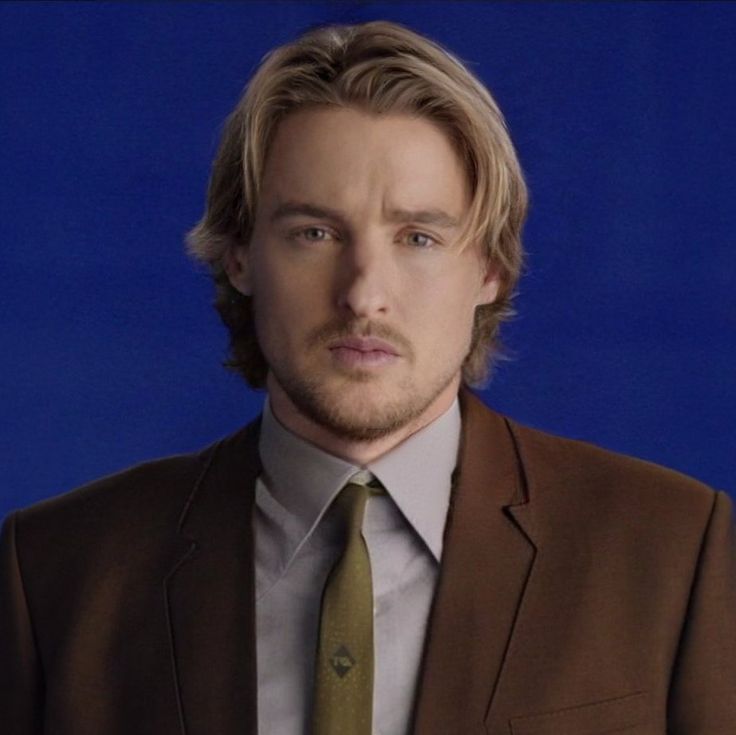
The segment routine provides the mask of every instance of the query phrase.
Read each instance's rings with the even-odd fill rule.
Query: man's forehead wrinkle
[[[413,223],[430,225],[448,229],[456,229],[460,227],[461,220],[438,208],[417,210],[393,207],[384,211],[383,218],[387,221],[394,223]],[[316,203],[291,201],[287,200],[277,203],[269,219],[274,222],[291,217],[301,216],[330,219],[339,222],[346,223],[350,218],[337,209]]]
[[[287,200],[285,201],[280,201],[275,207],[270,217],[270,221],[274,222],[291,217],[305,216],[310,217],[330,219],[341,222],[345,221],[344,216],[336,209],[320,205],[316,203],[291,201]]]
[[[461,220],[438,208],[434,208],[418,210],[413,210],[401,208],[392,208],[386,212],[386,220],[399,223],[410,222],[435,226],[448,229],[454,229],[460,226]]]

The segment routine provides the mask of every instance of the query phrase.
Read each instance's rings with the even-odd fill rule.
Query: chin
[[[314,381],[309,385],[303,384],[296,390],[286,390],[287,394],[302,415],[340,438],[360,442],[373,441],[393,434],[419,417],[432,401],[424,400],[413,391],[396,384],[389,389],[378,381],[358,383],[350,381]]]
[[[365,408],[353,405],[348,406],[336,404],[318,406],[317,409],[313,406],[308,418],[342,439],[359,442],[370,442],[391,435],[405,426],[414,418],[413,414],[408,414],[392,410],[393,407],[373,405]]]
[[[324,389],[312,394],[310,403],[317,403],[322,407],[322,411],[350,423],[364,423],[368,425],[384,423],[388,414],[403,413],[399,405],[404,402],[395,400],[394,391],[383,386],[377,385],[348,383],[337,385],[326,385]]]

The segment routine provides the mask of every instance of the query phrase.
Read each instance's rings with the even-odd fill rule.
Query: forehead
[[[263,202],[277,206],[282,202],[295,200],[358,211],[362,208],[379,206],[389,209],[442,209],[461,219],[468,205],[469,189],[466,171],[449,137],[439,125],[429,119],[399,113],[375,114],[352,108],[320,107],[291,113],[278,125],[266,160],[261,193]]]

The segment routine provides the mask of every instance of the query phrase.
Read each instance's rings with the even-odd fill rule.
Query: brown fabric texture
[[[523,427],[489,410],[469,392],[462,392],[463,433],[438,584],[425,649],[413,730],[418,735],[585,735],[624,732],[633,735],[731,735],[736,729],[736,554],[730,498],[676,472]],[[254,484],[259,473],[257,421],[200,453],[147,463],[11,515],[4,524],[0,548],[0,731],[5,735],[240,735],[257,733],[252,515]]]

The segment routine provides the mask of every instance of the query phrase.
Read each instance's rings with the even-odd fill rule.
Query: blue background
[[[65,3],[1,3],[0,136],[1,381],[3,469],[0,514],[153,456],[195,450],[257,415],[263,398],[220,367],[228,341],[213,309],[210,279],[183,254],[183,235],[201,215],[208,172],[221,125],[262,54],[317,22],[393,19],[430,35],[464,58],[489,86],[506,113],[533,196],[525,240],[530,256],[518,303],[520,315],[503,333],[514,359],[501,365],[483,400],[523,422],[671,466],[732,492],[736,434],[735,164],[736,160],[736,5],[727,3]]]

